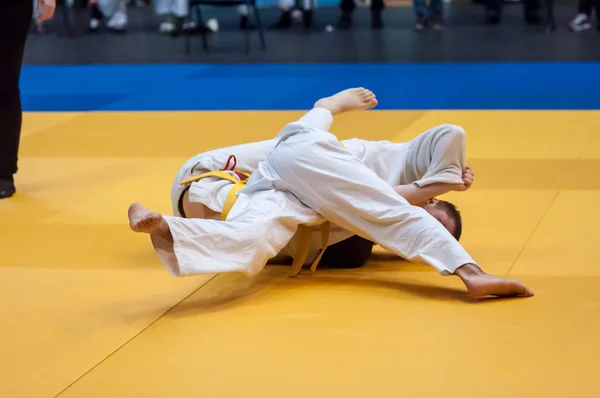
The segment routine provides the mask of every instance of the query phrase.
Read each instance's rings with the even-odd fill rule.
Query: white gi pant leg
[[[325,222],[320,216],[287,193],[273,189],[269,179],[260,179],[245,193],[240,193],[237,202],[231,211],[227,221],[220,221],[200,219],[189,219],[165,216],[173,238],[172,251],[162,250],[165,240],[155,236],[151,236],[155,248],[159,257],[173,275],[184,276],[208,273],[233,272],[242,272],[252,275],[261,271],[269,259],[277,255],[293,236],[300,224],[314,225]]]
[[[224,272],[245,272],[251,275],[260,272],[270,258],[275,257],[291,240],[300,224],[319,224],[325,221],[312,210],[303,205],[295,198],[288,198],[285,193],[273,190],[272,184],[259,173],[248,181],[248,186],[239,193],[238,200],[231,210],[227,222],[218,221],[165,216],[173,237],[173,243],[156,236],[151,236],[153,246],[160,260],[174,276],[180,276]],[[322,108],[314,108],[297,121],[284,127],[283,131],[300,126],[324,129],[328,129],[334,120],[331,112]],[[207,186],[216,184],[213,178],[207,178],[191,184],[189,198],[204,196]],[[221,190],[220,194],[226,196],[227,192]]]
[[[424,186],[438,182],[462,184],[462,172],[466,164],[466,135],[464,129],[454,125],[446,124],[437,126],[418,136],[410,142],[411,150],[406,162],[407,172],[404,174],[409,175],[421,176],[415,183],[420,186]]]
[[[188,198],[191,203],[204,203],[212,210],[220,213],[222,210],[222,205],[218,207],[215,199],[218,196],[225,198],[233,183],[215,178],[207,178],[190,184]],[[311,128],[325,130],[329,130],[333,122],[333,116],[329,110],[322,108],[313,108],[305,114],[297,121],[287,125],[283,131],[289,126],[296,126],[300,125]],[[256,152],[264,152],[264,157],[261,161],[265,160],[268,154],[275,146],[277,140],[273,140],[272,145],[267,142],[255,143],[247,144],[248,150],[245,149],[246,145],[232,148],[232,153],[225,154],[225,159],[230,155],[236,155],[240,164],[245,164],[248,158],[256,159]],[[177,175],[172,185],[172,203],[174,215],[181,216],[178,210],[178,203],[183,191],[183,187],[179,184],[183,179],[190,176],[187,172],[187,167],[185,166]],[[224,161],[214,159],[219,155],[209,155],[217,151],[211,151],[206,156],[197,160],[198,168],[201,172],[208,171],[220,170],[226,165]],[[206,197],[210,195],[215,197],[207,203]],[[224,199],[219,201],[223,203]],[[270,149],[267,145],[271,145]]]
[[[412,206],[394,191],[392,187],[341,146],[336,137],[328,132],[288,126],[288,130],[278,136],[281,140],[259,169],[274,170],[275,187],[290,193],[329,221],[360,236],[373,241],[407,260],[421,262],[431,265],[443,275],[451,274],[462,265],[475,262],[445,228],[422,208]]]

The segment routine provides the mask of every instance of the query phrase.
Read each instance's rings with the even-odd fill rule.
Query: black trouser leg
[[[587,15],[589,17],[591,16],[592,8],[592,1],[590,0],[579,0],[578,7],[578,13]]]
[[[384,0],[372,0],[371,7],[371,24],[372,28],[374,28],[379,29],[383,27],[383,23],[381,15],[381,13],[384,7],[385,7]]]
[[[355,1],[353,0],[341,0],[340,5],[342,12],[347,12],[352,13],[356,7]]]
[[[540,11],[540,0],[524,0],[523,5],[524,3],[524,12],[525,18],[528,23],[538,23],[540,19],[539,13]]]
[[[354,0],[341,0],[340,5],[340,9],[344,12],[352,13],[355,9],[356,5]],[[384,0],[373,0],[371,4],[371,11],[380,11],[385,7]]]
[[[497,23],[501,20],[502,14],[503,4],[503,0],[486,0],[485,3],[486,15],[486,19],[488,23]]]
[[[0,180],[12,182],[13,176],[17,171],[18,151],[21,132],[22,118],[22,111],[20,98],[19,81],[25,43],[33,12],[33,2],[28,0],[1,0],[0,5]]]
[[[350,28],[353,24],[353,12],[356,7],[354,0],[340,0],[340,7],[342,14],[338,23],[338,28],[343,29]]]
[[[371,11],[374,12],[381,12],[385,7],[384,0],[372,0],[371,5]]]

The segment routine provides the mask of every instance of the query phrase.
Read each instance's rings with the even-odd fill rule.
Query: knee
[[[453,140],[460,140],[464,141],[466,137],[466,131],[461,127],[456,125],[450,124],[442,124],[436,126],[425,132],[421,135],[423,140],[430,140],[433,144],[443,138],[450,138]]]
[[[445,146],[451,145],[452,146],[458,145],[462,147],[466,146],[466,134],[465,130],[461,127],[456,125],[450,124],[439,125],[433,132],[432,143],[434,144],[438,143],[443,142]]]
[[[465,130],[461,127],[456,125],[448,124],[444,126],[444,130],[448,132],[446,133],[454,138],[459,139],[465,140],[464,139],[466,138],[466,134]]]

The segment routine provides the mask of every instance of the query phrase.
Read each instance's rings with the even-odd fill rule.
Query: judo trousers
[[[252,275],[261,271],[269,259],[281,251],[294,235],[299,225],[317,226],[327,220],[344,229],[371,241],[408,260],[429,264],[444,275],[452,274],[461,265],[475,262],[445,228],[422,208],[412,206],[356,157],[342,147],[337,138],[329,132],[312,127],[301,120],[287,125],[277,137],[277,144],[249,179],[246,188],[242,189],[226,221],[181,218],[165,216],[173,237],[174,243],[161,241],[160,237],[152,236],[157,253],[173,275],[178,276],[224,272],[242,272]],[[160,250],[163,245],[173,245],[167,250]]]

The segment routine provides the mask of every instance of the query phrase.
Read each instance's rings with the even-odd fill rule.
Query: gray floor
[[[484,8],[476,4],[454,5],[447,8],[446,30],[439,32],[433,31],[415,32],[412,28],[414,21],[412,9],[403,7],[390,7],[384,11],[385,29],[372,31],[369,26],[369,10],[357,9],[356,25],[352,30],[325,32],[325,25],[335,24],[340,12],[337,8],[321,8],[317,10],[315,28],[308,33],[300,27],[284,32],[266,31],[268,50],[260,51],[256,32],[252,33],[252,50],[248,54],[244,52],[244,33],[237,29],[238,18],[235,9],[205,9],[205,17],[218,16],[222,30],[210,39],[212,51],[202,52],[199,37],[194,35],[191,55],[184,54],[184,37],[173,38],[156,33],[157,21],[150,8],[132,9],[130,13],[130,29],[126,34],[117,35],[104,32],[74,37],[64,37],[61,21],[62,11],[58,10],[56,19],[47,26],[48,35],[31,34],[28,42],[24,63],[28,65],[51,64],[228,63],[384,63],[425,62],[568,61],[600,61],[600,32],[593,30],[575,34],[566,29],[566,25],[576,12],[575,3],[557,5],[556,12],[559,28],[552,34],[545,33],[544,26],[529,26],[524,23],[521,4],[506,5],[503,23],[498,26],[485,26],[483,22]],[[277,19],[278,11],[274,9],[262,10],[262,19],[267,26]],[[89,11],[85,10],[77,16],[77,30],[84,33]]]

